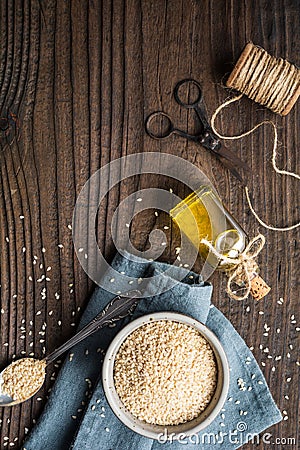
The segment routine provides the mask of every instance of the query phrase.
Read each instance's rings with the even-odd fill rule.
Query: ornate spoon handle
[[[137,290],[134,290],[115,297],[104,309],[101,313],[100,313],[75,335],[62,345],[47,356],[45,359],[47,365],[52,362],[69,349],[83,340],[101,328],[105,326],[113,325],[117,321],[124,318],[131,313],[132,313],[139,299],[141,299],[141,292]]]

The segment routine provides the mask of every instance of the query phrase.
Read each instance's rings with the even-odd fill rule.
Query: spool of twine
[[[300,69],[286,60],[281,58],[276,58],[270,55],[262,48],[250,42],[246,46],[228,79],[226,85],[241,92],[254,101],[283,116],[288,114],[297,100],[300,94]]]
[[[237,135],[230,136],[222,134],[217,130],[215,125],[216,119],[220,112],[231,104],[240,100],[244,94],[256,102],[269,108],[273,111],[282,115],[288,114],[300,95],[300,70],[295,66],[284,59],[272,57],[263,49],[248,42],[226,84],[227,86],[240,90],[241,94],[226,101],[217,108],[212,116],[211,123],[211,127],[213,131],[220,139],[229,140],[238,140],[253,133],[262,126],[267,125],[272,127],[274,135],[272,155],[272,165],[275,172],[282,175],[294,177],[300,181],[300,175],[294,172],[281,169],[277,165],[277,155],[278,135],[276,125],[270,120],[265,120],[255,125],[249,130]],[[252,202],[250,198],[248,186],[245,186],[245,191],[247,202],[252,213],[259,223],[267,229],[277,231],[290,231],[300,226],[300,222],[287,226],[280,227],[268,224],[261,219],[253,207]]]

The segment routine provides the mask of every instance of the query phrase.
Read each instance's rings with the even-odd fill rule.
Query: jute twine
[[[273,128],[274,135],[272,157],[272,164],[274,171],[282,175],[291,176],[295,178],[300,180],[300,175],[296,174],[296,173],[280,169],[276,163],[277,155],[278,135],[276,125],[271,121],[267,120],[259,123],[249,130],[239,135],[229,136],[223,135],[219,133],[216,129],[215,124],[216,119],[219,113],[226,107],[232,103],[238,101],[242,98],[243,94],[242,94],[225,102],[218,107],[214,113],[211,120],[211,127],[214,133],[220,138],[226,140],[237,140],[251,134],[260,127],[264,125],[269,125]],[[292,230],[300,226],[300,222],[297,223],[291,226],[283,227],[278,227],[271,225],[266,224],[258,215],[254,209],[250,198],[248,186],[245,186],[245,192],[248,204],[250,209],[252,213],[261,225],[270,230],[279,231],[287,231]]]
[[[217,251],[210,241],[202,238],[201,243],[207,246],[212,253],[221,261],[229,264],[234,267],[224,272],[228,275],[227,287],[227,292],[230,297],[236,300],[244,300],[249,296],[251,289],[251,281],[253,277],[258,271],[258,266],[255,259],[265,245],[265,237],[261,234],[259,234],[249,242],[244,251],[236,258],[231,258],[222,254]],[[243,292],[240,296],[234,287],[236,285],[243,285],[242,290]]]
[[[254,101],[269,108],[274,112],[283,115],[288,114],[300,94],[300,71],[297,67],[286,60],[281,58],[276,58],[270,55],[262,48],[250,42],[246,46],[239,59],[226,84],[228,86],[238,90]]]

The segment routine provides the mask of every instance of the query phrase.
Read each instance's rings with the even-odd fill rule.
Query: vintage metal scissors
[[[193,79],[184,79],[177,83],[174,90],[174,97],[177,103],[185,108],[194,110],[201,125],[201,131],[194,135],[188,133],[175,127],[169,115],[161,111],[157,111],[149,115],[145,123],[146,131],[151,138],[158,139],[163,139],[168,137],[173,134],[181,136],[198,143],[215,155],[222,163],[237,179],[243,183],[243,179],[237,170],[237,167],[250,171],[249,167],[238,156],[223,145],[213,131],[208,121],[207,114],[203,100],[201,85]],[[182,97],[182,89],[191,88],[195,91],[192,99],[189,95],[185,102]],[[164,121],[164,127],[160,126],[159,131],[156,131],[157,126],[162,124]]]

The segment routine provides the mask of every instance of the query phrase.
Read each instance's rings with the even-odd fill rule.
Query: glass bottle
[[[170,215],[182,231],[198,250],[201,255],[205,258],[207,263],[213,267],[224,271],[236,269],[235,263],[230,263],[223,261],[212,253],[205,244],[200,242],[203,238],[209,241],[219,253],[227,257],[235,259],[245,250],[247,244],[248,238],[245,232],[236,220],[224,206],[216,193],[211,186],[203,185],[198,189],[183,200],[170,211]],[[258,273],[253,271],[250,275],[250,291],[253,297],[257,300],[262,299],[271,289],[260,276]],[[245,285],[242,281],[237,283],[241,286]]]
[[[210,186],[202,186],[183,200],[170,211],[170,215],[179,227],[192,243],[199,249],[199,253],[214,267],[224,270],[231,267],[227,264],[219,260],[213,253],[208,254],[208,247],[200,243],[201,239],[208,239],[218,252],[228,257],[235,258],[245,249],[247,239],[247,235],[239,224],[224,206],[219,198]]]

